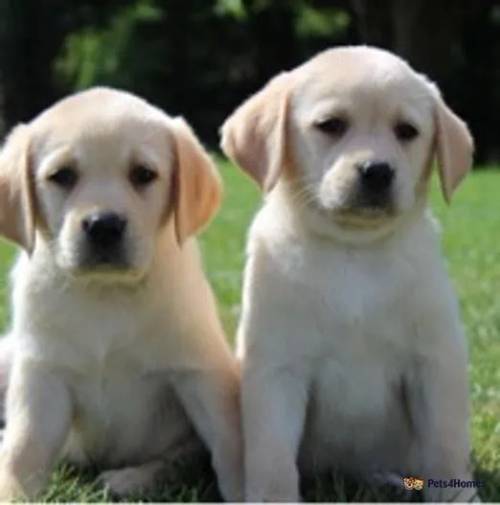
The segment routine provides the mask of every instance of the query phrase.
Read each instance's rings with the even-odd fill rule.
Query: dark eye
[[[133,167],[130,173],[129,177],[132,184],[133,185],[138,188],[144,187],[148,185],[154,181],[158,176],[156,172],[142,165],[138,165]]]
[[[419,132],[417,128],[411,124],[406,122],[400,122],[394,127],[394,131],[396,136],[400,141],[404,142],[408,142],[412,140],[418,136]]]
[[[78,180],[78,175],[75,169],[68,166],[66,166],[59,169],[48,177],[50,181],[65,189],[72,189],[76,184]]]
[[[347,130],[349,126],[347,120],[339,117],[333,117],[326,120],[321,121],[315,124],[316,128],[325,133],[334,136],[342,136]]]

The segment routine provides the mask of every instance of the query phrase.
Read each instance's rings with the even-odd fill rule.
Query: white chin
[[[354,245],[368,243],[381,238],[392,232],[397,223],[396,216],[385,213],[382,215],[348,215],[344,212],[338,214],[332,211],[327,213],[309,212],[306,221],[309,228],[317,234],[341,242]]]
[[[75,268],[69,270],[70,276],[75,280],[87,283],[106,285],[129,285],[138,283],[145,277],[145,271],[137,268],[114,268],[110,266],[108,267],[84,268]]]
[[[339,226],[348,228],[369,229],[373,229],[386,226],[394,220],[394,215],[384,210],[369,209],[368,209],[353,213],[341,213],[333,215],[333,219]]]

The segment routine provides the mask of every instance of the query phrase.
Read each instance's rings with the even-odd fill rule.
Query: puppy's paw
[[[293,486],[292,487],[284,486],[280,483],[270,483],[261,487],[247,488],[245,495],[245,500],[248,502],[258,503],[262,502],[283,503],[297,503],[302,501],[300,494],[297,488]]]
[[[149,464],[141,466],[130,467],[102,472],[96,481],[105,488],[112,494],[118,497],[122,497],[141,492],[148,491],[155,486],[159,467],[155,464]]]
[[[266,460],[263,456],[261,459],[253,461],[252,467],[247,467],[247,476],[245,486],[245,500],[248,502],[290,502],[295,503],[301,501],[299,485],[299,476],[298,469],[292,458],[284,458],[281,462],[274,459]]]
[[[247,493],[245,501],[253,503],[298,503],[302,501],[300,495],[293,493],[288,493],[278,492],[280,493],[270,492],[264,493]]]

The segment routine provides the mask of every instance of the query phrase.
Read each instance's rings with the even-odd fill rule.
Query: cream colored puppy
[[[437,158],[443,192],[447,200],[470,167],[473,144],[466,126],[444,103],[436,87],[396,56],[367,46],[328,50],[294,70],[279,75],[236,110],[223,126],[222,149],[269,193],[250,230],[238,351],[243,364],[242,398],[247,500],[294,501],[299,498],[299,472],[317,472],[334,467],[370,478],[392,479],[413,476],[428,479],[470,479],[468,421],[467,351],[455,297],[440,254],[438,233],[427,207],[427,189],[433,160]],[[470,498],[472,490],[427,488],[427,499]]]
[[[186,123],[180,118],[173,119],[134,95],[109,89],[95,89],[68,97],[47,110],[30,123],[14,129],[0,155],[0,232],[25,248],[13,271],[13,324],[5,349],[12,345],[14,355],[6,406],[7,425],[0,457],[0,501],[22,496],[32,498],[43,489],[55,461],[62,455],[82,464],[93,463],[109,469],[101,478],[112,490],[122,494],[151,486],[166,461],[176,458],[185,446],[195,445],[198,435],[210,451],[221,491],[227,500],[240,498],[241,476],[237,370],[217,316],[214,298],[202,271],[198,249],[192,235],[210,219],[218,207],[221,191],[216,169]]]

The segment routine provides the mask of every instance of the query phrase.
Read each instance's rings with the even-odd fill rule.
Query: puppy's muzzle
[[[391,205],[392,188],[395,177],[395,173],[394,169],[388,162],[382,161],[370,161],[361,162],[356,166],[359,178],[359,207],[383,208]]]
[[[121,254],[123,246],[124,237],[127,225],[127,220],[115,212],[102,212],[94,213],[84,218],[81,223],[82,229],[85,235],[88,245],[96,263],[114,263],[121,260]]]

